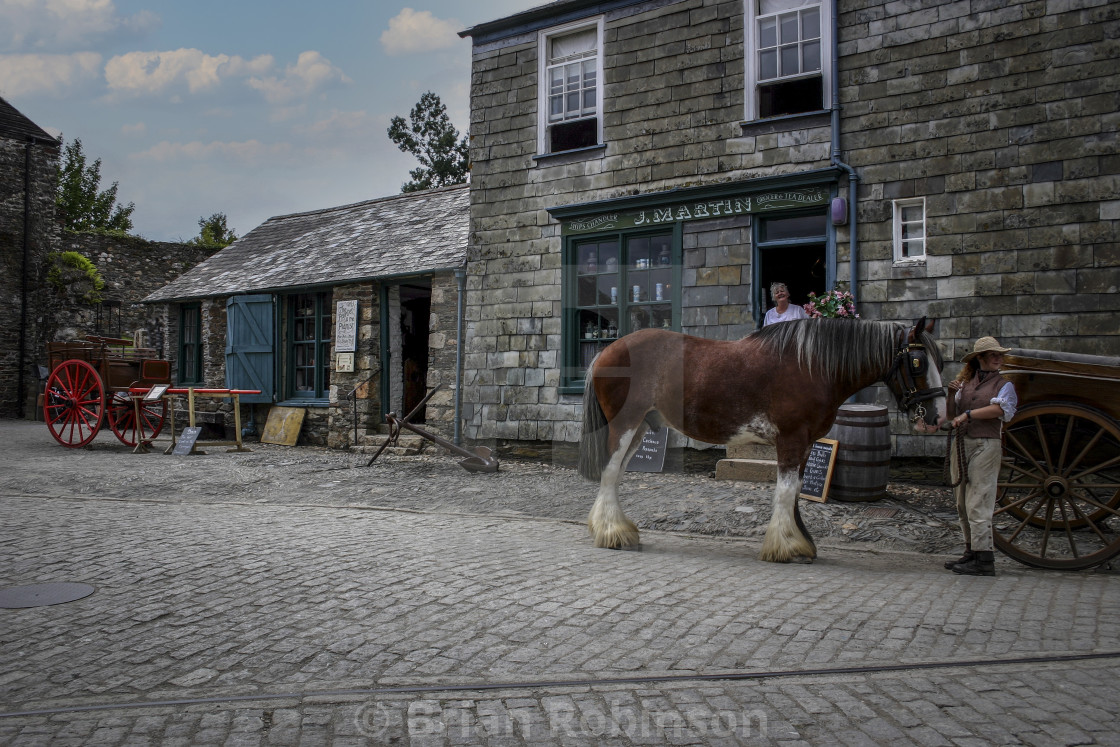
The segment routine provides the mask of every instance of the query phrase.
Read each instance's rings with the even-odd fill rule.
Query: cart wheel
[[[84,446],[94,439],[102,424],[105,416],[104,386],[97,371],[88,363],[82,360],[72,359],[59,364],[52,372],[46,383],[44,401],[44,418],[52,435],[62,445],[73,448]]]
[[[1104,563],[1120,553],[1120,424],[1100,411],[1076,403],[1038,403],[1022,408],[1006,426],[1002,468],[998,486],[993,531],[995,544],[1002,552],[1025,564],[1043,568],[1073,570],[1089,568]]]
[[[166,416],[166,402],[162,399],[155,402],[140,402],[140,423],[136,423],[136,413],[132,400],[126,392],[114,392],[109,405],[107,415],[110,426],[119,440],[127,446],[137,446],[138,439],[147,440],[155,438],[161,430]]]

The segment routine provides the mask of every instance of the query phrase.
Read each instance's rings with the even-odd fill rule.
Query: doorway
[[[821,296],[829,287],[830,279],[826,215],[818,214],[767,217],[756,220],[754,261],[756,286],[752,295],[756,318],[760,327],[766,311],[775,304],[770,297],[770,285],[774,282],[784,282],[790,291],[790,303],[800,305],[807,303],[810,291]]]
[[[429,362],[429,335],[431,311],[431,282],[426,279],[417,279],[387,288],[388,323],[387,358],[388,405],[386,412],[395,412],[401,417],[406,416],[422,401],[427,392],[426,387]],[[418,424],[426,423],[424,411],[420,411],[409,421]]]

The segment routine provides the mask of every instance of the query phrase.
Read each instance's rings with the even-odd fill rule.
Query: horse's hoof
[[[642,543],[635,543],[637,544],[630,545],[610,547],[606,549],[625,551],[633,551],[638,552],[642,551]]]
[[[815,561],[813,557],[800,555],[796,555],[791,558],[789,562],[799,564],[811,564]]]

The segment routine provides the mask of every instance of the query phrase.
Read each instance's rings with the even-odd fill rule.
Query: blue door
[[[274,348],[275,332],[275,309],[272,295],[264,294],[231,297],[227,303],[226,386],[231,389],[260,389],[260,395],[241,395],[240,400],[245,403],[272,403],[275,398],[275,352]]]

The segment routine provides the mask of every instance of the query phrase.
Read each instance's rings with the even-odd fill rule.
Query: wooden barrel
[[[871,501],[886,497],[886,487],[888,482],[891,446],[888,410],[885,406],[865,404],[845,404],[840,407],[834,424],[827,437],[839,441],[836,460],[827,498],[843,501]]]

